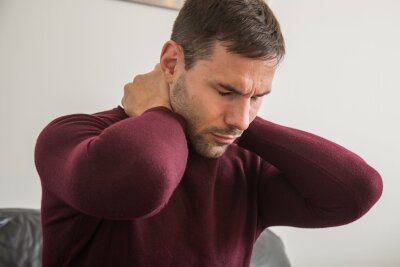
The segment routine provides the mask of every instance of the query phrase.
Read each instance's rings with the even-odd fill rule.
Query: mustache
[[[243,131],[238,129],[234,127],[224,128],[211,127],[207,129],[208,132],[217,133],[215,134],[225,135],[236,136],[238,137],[242,135]]]

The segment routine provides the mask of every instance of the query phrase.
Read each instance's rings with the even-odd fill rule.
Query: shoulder
[[[75,137],[83,138],[100,134],[105,129],[115,123],[128,117],[120,106],[112,109],[92,114],[79,113],[61,116],[53,120],[43,128],[38,137],[38,144],[40,140],[55,140],[58,142],[72,136]]]
[[[128,116],[125,112],[123,108],[120,106],[117,107],[109,110],[108,110],[92,114],[92,116],[96,117],[102,120],[111,124],[127,118],[128,118]]]
[[[112,109],[91,114],[79,113],[71,114],[62,116],[57,118],[53,120],[48,124],[46,128],[57,128],[66,126],[74,128],[74,127],[78,127],[81,125],[87,125],[94,126],[100,128],[105,128],[112,124],[124,119],[128,118],[123,109],[119,106]]]

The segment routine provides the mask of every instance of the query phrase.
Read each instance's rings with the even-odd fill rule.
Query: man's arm
[[[265,160],[259,183],[259,206],[261,219],[265,227],[276,225],[284,225],[302,227],[326,227],[346,224],[359,218],[367,212],[377,201],[381,196],[383,184],[380,175],[362,159],[350,151],[332,142],[312,134],[272,123],[257,117],[239,140],[239,145],[259,155]]]
[[[44,188],[72,207],[84,213],[102,218],[115,219],[130,219],[150,216],[161,210],[165,205],[183,176],[188,156],[187,143],[184,131],[184,119],[170,110],[163,100],[157,102],[154,98],[144,106],[147,91],[141,93],[139,84],[134,82],[125,86],[125,95],[124,100],[125,108],[134,113],[129,119],[121,108],[115,109],[120,121],[113,123],[97,114],[91,115],[79,114],[67,116],[55,120],[43,130],[38,139],[35,152],[35,163]],[[140,109],[131,105],[141,100]],[[138,80],[143,83],[152,77]],[[158,90],[167,88],[158,86]]]
[[[35,157],[36,166],[44,188],[50,191],[69,205],[84,213],[99,217],[113,219],[129,219],[152,215],[160,210],[167,202],[182,177],[187,161],[187,146],[181,119],[171,111],[160,106],[146,112],[141,116],[125,119],[110,126],[105,125],[104,121],[94,115],[88,115],[80,114],[67,116],[57,119],[48,125],[41,133],[36,144]]]

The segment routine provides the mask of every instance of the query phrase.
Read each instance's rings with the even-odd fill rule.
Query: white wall
[[[272,0],[272,7],[280,20],[286,39],[288,52],[274,85],[274,90],[261,113],[272,120],[313,132],[333,140],[354,151],[360,155],[380,172],[384,180],[384,193],[380,201],[365,217],[354,223],[343,227],[320,230],[303,230],[281,227],[277,230],[284,240],[294,267],[323,266],[366,267],[378,266],[391,267],[400,266],[400,210],[398,206],[400,195],[398,191],[400,184],[399,154],[400,148],[400,108],[398,102],[400,98],[399,66],[400,58],[400,2],[395,0],[374,1],[370,0],[338,0],[334,1],[318,0]]]
[[[131,80],[134,74],[144,72],[152,68],[157,61],[164,41],[168,39],[177,11],[113,0],[0,0],[0,118],[3,126],[0,141],[0,206],[17,206],[40,207],[40,185],[33,161],[33,152],[36,138],[42,128],[53,119],[61,115],[80,112],[91,113],[116,107],[120,103],[124,84]]]
[[[293,267],[331,267],[335,266],[354,267],[400,267],[400,213],[397,204],[400,200],[397,190],[400,186],[399,156],[400,110],[396,105],[400,95],[399,68],[396,63],[400,62],[400,30],[400,2],[393,0],[374,1],[370,0],[337,1],[313,0],[273,0],[272,6],[282,26],[286,38],[288,54],[277,75],[272,94],[267,97],[261,112],[261,116],[276,122],[316,133],[345,146],[359,154],[382,174],[385,186],[383,198],[367,215],[355,223],[339,228],[312,230],[278,227],[272,229],[282,236]],[[0,119],[2,127],[0,133],[0,207],[40,207],[40,184],[33,162],[33,149],[38,132],[51,120],[60,115],[79,112],[91,113],[111,108],[119,104],[123,86],[135,74],[150,70],[157,61],[163,42],[168,39],[176,11],[111,0],[0,0]]]

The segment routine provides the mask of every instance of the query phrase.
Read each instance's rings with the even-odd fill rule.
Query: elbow
[[[172,191],[171,194],[168,189],[170,188],[164,188],[164,190],[158,190],[163,192],[154,192],[151,196],[149,195],[145,196],[147,197],[142,198],[143,200],[139,206],[136,206],[136,205],[132,207],[132,212],[127,217],[133,218],[136,219],[143,219],[148,218],[154,216],[160,212],[161,212],[164,207],[166,206],[172,195]]]
[[[142,219],[151,217],[159,213],[167,204],[170,200],[182,177],[175,173],[169,175],[157,173],[153,173],[153,174],[145,177],[149,178],[139,184],[136,178],[129,190],[124,192],[126,199],[120,199],[121,204],[125,204],[129,208],[127,214],[123,216],[127,218]]]
[[[165,207],[171,197],[176,186],[171,182],[160,182],[164,177],[159,176],[160,180],[156,183],[151,179],[141,182],[131,177],[120,177],[127,180],[120,183],[109,183],[93,185],[84,185],[77,183],[68,191],[74,194],[69,197],[71,205],[83,213],[100,218],[114,220],[126,220],[147,218],[157,214]]]
[[[356,220],[364,215],[377,203],[381,196],[383,191],[383,181],[379,173],[373,168],[368,166],[368,170],[360,179],[359,186],[356,192],[356,197],[358,204],[358,212],[356,215]]]
[[[344,208],[345,217],[344,224],[350,223],[359,219],[362,217],[377,203],[381,196],[383,191],[383,183],[382,179],[380,175],[376,170],[369,166],[367,166],[366,171],[356,176],[353,180],[355,183],[352,188],[351,195],[347,203],[347,208]]]
[[[163,163],[159,160],[157,165],[154,161],[143,164],[140,167],[137,165],[131,175],[126,176],[126,181],[129,181],[128,186],[129,190],[125,192],[126,196],[130,198],[131,207],[132,211],[131,216],[134,218],[148,218],[158,213],[167,205],[180,182],[184,174],[185,166],[184,161],[177,164],[170,159],[164,159]],[[136,200],[132,202],[132,196]]]
[[[366,166],[363,171],[348,177],[349,182],[351,179],[352,184],[347,186],[347,190],[342,191],[342,193],[338,193],[335,198],[335,205],[330,205],[323,208],[319,208],[318,210],[326,215],[324,225],[324,227],[329,227],[343,225],[351,223],[361,218],[376,204],[382,195],[383,187],[382,179],[378,172],[369,166]]]
[[[97,171],[97,175],[86,176],[86,179],[76,179],[77,182],[71,192],[78,192],[74,195],[83,197],[78,199],[76,205],[81,207],[82,212],[98,217],[118,220],[147,218],[153,216],[161,211],[167,204],[183,176],[184,168],[183,164],[179,168],[175,168],[169,164],[156,164],[155,161],[147,162],[142,158],[140,163],[131,162],[130,167],[125,166],[120,168],[115,172],[116,168],[109,168],[108,165],[96,165],[93,169]],[[88,181],[87,177],[95,177],[96,180]],[[85,175],[81,171],[80,175]]]

